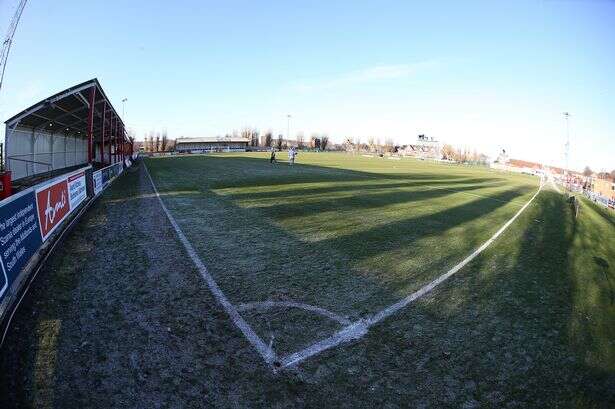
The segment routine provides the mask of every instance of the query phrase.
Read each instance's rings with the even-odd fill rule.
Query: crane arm
[[[12,42],[13,37],[22,14],[23,10],[25,7],[27,0],[21,0],[12,19],[7,33],[2,45],[2,49],[0,55],[0,90],[2,89],[2,85],[7,61]]]

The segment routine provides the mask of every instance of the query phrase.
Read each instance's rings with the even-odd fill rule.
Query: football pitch
[[[565,197],[535,177],[496,172],[483,168],[406,159],[394,160],[337,153],[300,153],[293,167],[284,160],[271,165],[265,153],[239,153],[143,158],[130,168],[97,200],[42,270],[16,314],[0,360],[0,407],[311,407],[399,407],[436,408],[520,407],[609,408],[615,405],[615,222],[613,213],[583,199],[577,218]]]
[[[291,167],[285,162],[269,164],[265,154],[235,154],[156,159],[146,161],[161,198],[196,263],[204,263],[202,270],[216,295],[228,302],[228,312],[266,362],[276,369],[294,365],[324,350],[362,337],[369,329],[437,286],[447,272],[455,272],[478,254],[477,250],[497,239],[494,235],[529,203],[539,189],[539,178],[523,175],[504,175],[477,168],[445,165],[410,159],[397,160],[332,153],[303,153],[300,162]]]

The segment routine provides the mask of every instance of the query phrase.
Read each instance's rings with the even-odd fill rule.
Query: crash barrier
[[[123,171],[125,166],[130,166],[132,161],[116,163],[94,172],[91,166],[87,166],[36,185],[0,201],[0,322],[4,328],[8,327],[7,317],[11,316],[19,302],[19,298],[30,279],[31,273],[40,261],[43,254],[48,254],[53,245],[66,225],[79,216],[84,207],[103,192]],[[2,341],[7,332],[3,330]]]
[[[611,199],[600,195],[588,190],[584,190],[583,193],[590,200],[603,206],[611,209],[615,209],[615,199]]]

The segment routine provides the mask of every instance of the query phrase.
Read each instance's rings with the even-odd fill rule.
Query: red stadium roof
[[[124,125],[122,120],[107,97],[98,80],[95,78],[66,89],[43,100],[15,115],[6,121],[7,130],[18,126],[41,130],[80,134],[85,138],[88,133],[88,119],[91,96],[90,92],[94,89],[93,136],[94,141],[100,141],[103,127],[103,106],[107,133],[110,129],[110,120],[114,121],[113,127],[118,130],[117,136],[124,138]]]

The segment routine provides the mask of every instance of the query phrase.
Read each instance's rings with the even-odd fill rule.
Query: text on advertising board
[[[37,190],[36,195],[39,222],[41,234],[43,241],[59,226],[66,216],[70,213],[70,209],[67,179],[64,179],[48,185],[42,188]]]
[[[85,200],[87,196],[86,183],[85,172],[79,172],[68,177],[68,185],[69,195],[70,211],[74,210],[77,207]]]
[[[92,177],[93,175],[94,194],[97,195],[103,190],[103,178],[102,171],[100,170],[93,173]]]
[[[0,302],[7,287],[15,280],[26,263],[38,249],[42,243],[38,222],[34,190],[4,203],[0,208],[0,259],[2,266],[2,274],[0,278]]]

